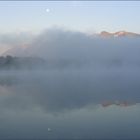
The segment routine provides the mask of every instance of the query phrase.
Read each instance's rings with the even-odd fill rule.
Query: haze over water
[[[64,2],[36,1],[12,2],[0,2],[0,15],[1,19],[0,36],[0,129],[0,139],[67,139],[139,139],[140,137],[140,80],[140,36],[139,38],[140,31],[139,27],[140,23],[140,2],[134,2],[128,1],[124,2],[118,1],[93,2],[75,1]]]

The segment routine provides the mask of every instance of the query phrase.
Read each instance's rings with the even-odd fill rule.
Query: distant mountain
[[[113,33],[108,32],[106,31],[102,31],[100,34],[101,37],[109,38],[110,37],[140,37],[140,34],[131,32],[124,31],[120,31]]]

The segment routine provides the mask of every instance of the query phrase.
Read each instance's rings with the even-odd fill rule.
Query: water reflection
[[[140,76],[138,71],[124,71],[119,69],[113,72],[109,70],[105,71],[88,70],[68,70],[41,71],[19,72],[3,72],[0,76],[0,109],[1,113],[0,118],[0,137],[3,138],[87,138],[136,138],[140,138],[139,130],[140,128],[140,121],[139,117],[140,113],[139,97],[140,87]]]

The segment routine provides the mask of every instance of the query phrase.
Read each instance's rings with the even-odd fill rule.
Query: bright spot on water
[[[48,128],[48,132],[51,132],[53,130],[50,128]]]

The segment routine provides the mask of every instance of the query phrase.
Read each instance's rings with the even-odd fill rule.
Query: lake
[[[139,69],[126,69],[120,68],[100,69],[84,69],[78,68],[76,69],[66,69],[31,71],[1,71],[0,76],[0,126],[0,138],[7,139],[73,139],[113,139],[128,139],[140,138],[139,129],[140,131],[140,103],[139,105],[140,97],[140,76]]]

